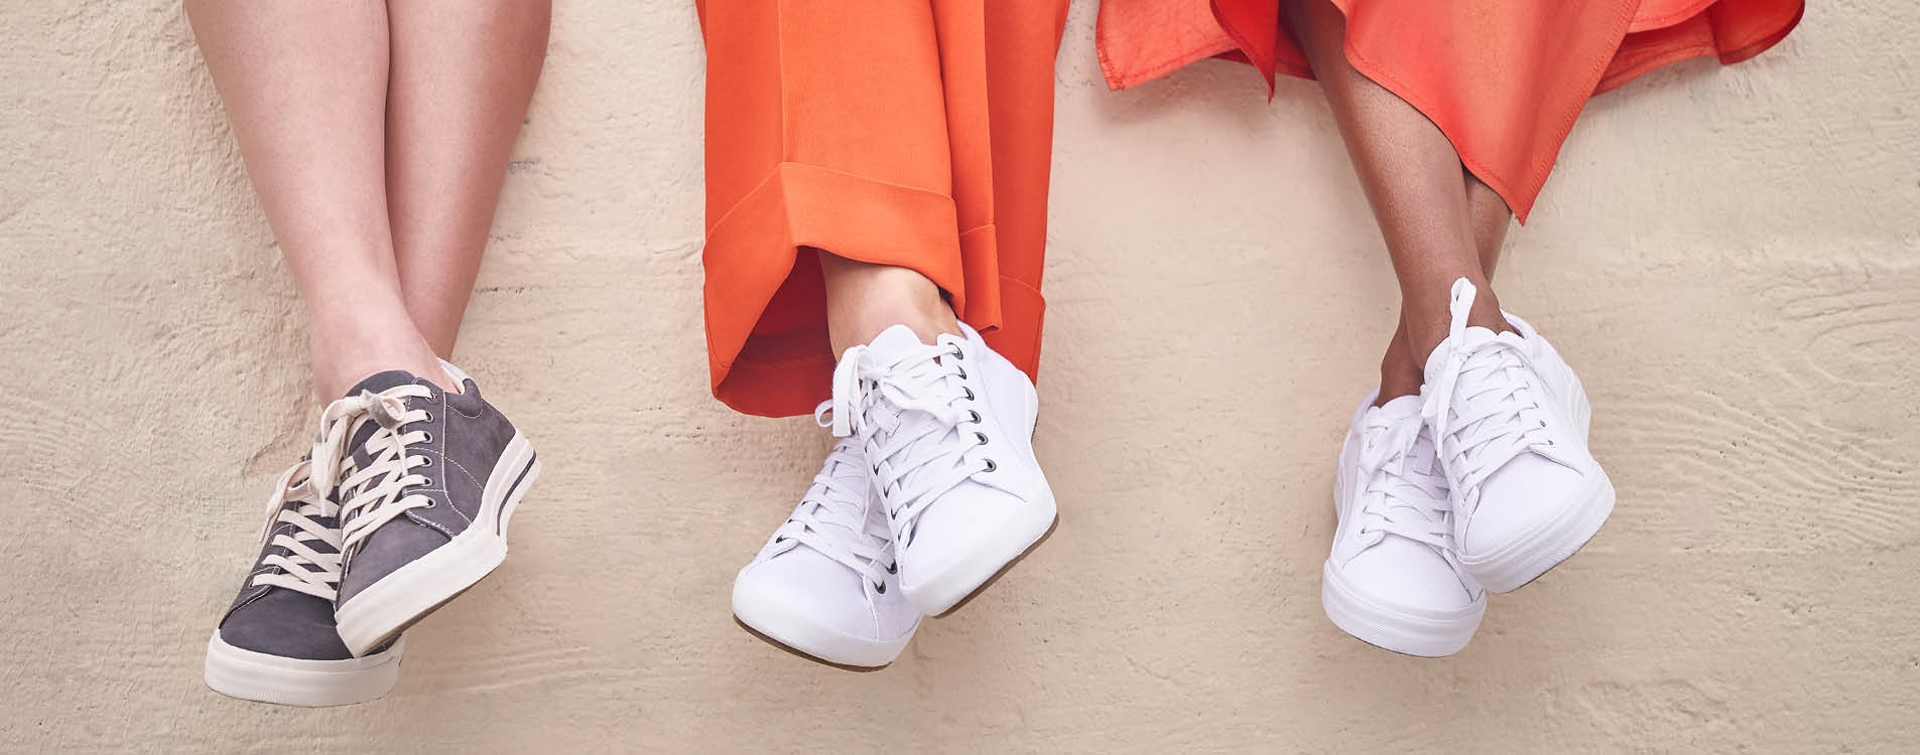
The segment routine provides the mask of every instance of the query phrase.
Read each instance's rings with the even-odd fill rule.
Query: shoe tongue
[[[891,362],[918,349],[923,349],[928,345],[917,336],[912,329],[905,325],[895,325],[885,330],[871,341],[867,346],[868,351],[874,354],[883,363]]]
[[[380,393],[395,387],[418,382],[418,378],[409,372],[402,370],[388,370],[373,375],[364,379],[347,391],[344,395],[349,397],[358,395],[364,391]]]
[[[1393,420],[1418,416],[1422,404],[1418,395],[1407,395],[1393,399],[1382,405],[1370,409],[1369,414],[1378,416],[1384,419]]]
[[[1368,408],[1364,417],[1364,425],[1369,436],[1385,434],[1403,422],[1413,421],[1420,416],[1422,405],[1418,395],[1396,397],[1383,405]]]

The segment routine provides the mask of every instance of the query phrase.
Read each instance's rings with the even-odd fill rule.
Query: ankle
[[[1397,398],[1419,394],[1424,382],[1424,366],[1414,356],[1404,323],[1392,339],[1382,360],[1380,371],[1379,393],[1374,405],[1380,407]]]
[[[1449,302],[1444,299],[1418,306],[1404,303],[1406,339],[1411,360],[1421,371],[1434,350],[1450,335],[1451,315]],[[1466,327],[1482,327],[1497,334],[1511,331],[1512,327],[1505,318],[1497,298],[1489,287],[1480,282],[1473,304],[1467,314]]]
[[[383,371],[402,370],[429,381],[444,390],[458,392],[459,388],[441,365],[440,360],[422,339],[405,340],[400,338],[377,339],[346,339],[326,337],[317,331],[311,345],[314,388],[324,402],[343,397],[351,387],[368,377]]]
[[[938,286],[917,271],[901,267],[869,264],[846,259],[821,251],[819,255],[825,280],[829,341],[836,358],[853,346],[867,343],[887,329],[897,325],[907,325],[924,342],[932,343],[941,334],[960,334],[957,319]]]
[[[959,335],[958,322],[951,309],[942,302],[938,307],[903,305],[897,303],[878,302],[860,307],[857,311],[829,321],[830,344],[836,357],[854,346],[869,343],[882,332],[897,325],[904,325],[911,329],[922,342],[933,344],[941,334]]]

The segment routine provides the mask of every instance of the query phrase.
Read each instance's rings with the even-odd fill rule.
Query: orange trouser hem
[[[777,298],[798,308],[805,288],[818,288],[819,272],[813,254],[799,255],[801,247],[825,248],[846,259],[915,269],[949,293],[965,290],[953,200],[943,194],[804,164],[782,163],[710,230],[704,256],[707,335],[714,395],[735,410],[763,416],[789,416],[810,408],[830,392],[831,354],[824,317],[766,317]]]

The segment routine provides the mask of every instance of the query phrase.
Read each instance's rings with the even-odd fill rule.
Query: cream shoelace
[[[429,478],[412,470],[432,465],[428,457],[408,454],[408,445],[432,441],[428,430],[403,431],[408,424],[432,420],[427,410],[407,410],[407,398],[431,396],[428,387],[407,383],[379,393],[367,391],[335,401],[323,412],[321,423],[324,432],[313,454],[323,479],[338,479],[343,553],[352,551],[379,527],[411,509],[434,506],[431,498],[410,491],[429,482]],[[362,445],[371,458],[365,467],[357,467],[346,445],[367,421],[380,425]]]
[[[317,488],[310,460],[302,460],[282,474],[268,500],[268,520],[261,540],[286,549],[288,553],[271,553],[260,561],[260,567],[276,567],[281,571],[256,574],[250,584],[281,587],[332,601],[341,577],[341,536],[339,530],[316,521],[315,517],[330,518],[338,515],[338,506],[329,499],[326,490]],[[275,535],[275,531],[281,523],[292,524],[294,529]]]
[[[889,551],[890,534],[883,520],[867,515],[871,484],[857,441],[846,439],[837,444],[793,515],[775,534],[775,543],[794,542],[808,547],[863,576],[870,589],[880,594],[886,591],[883,573],[897,570]],[[817,417],[832,402],[827,402],[816,413]]]
[[[1467,317],[1478,290],[1463,278],[1454,284],[1450,306],[1449,352],[1437,381],[1431,388],[1422,412],[1431,427],[1464,510],[1455,515],[1469,515],[1478,502],[1480,488],[1486,479],[1518,455],[1537,447],[1553,445],[1540,406],[1531,354],[1507,338],[1485,338],[1469,348],[1465,343]],[[1466,395],[1455,397],[1458,387],[1465,386]]]
[[[834,435],[844,437],[859,433],[874,482],[888,508],[896,549],[908,548],[917,518],[939,497],[979,473],[993,471],[997,464],[981,451],[990,442],[984,431],[963,429],[965,425],[981,423],[974,394],[965,385],[965,356],[956,338],[944,335],[938,345],[924,345],[883,364],[866,346],[855,346],[846,352],[835,369],[833,398],[815,414],[831,410]]]

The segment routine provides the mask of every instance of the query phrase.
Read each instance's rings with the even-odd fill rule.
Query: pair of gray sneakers
[[[462,392],[449,393],[404,371],[386,371],[367,378],[324,411],[313,452],[281,477],[269,502],[269,520],[260,557],[209,643],[204,678],[211,689],[237,698],[301,706],[343,705],[380,698],[396,683],[406,628],[482,579],[504,560],[511,513],[539,473],[539,463],[528,441],[483,397],[470,377],[446,365]]]

